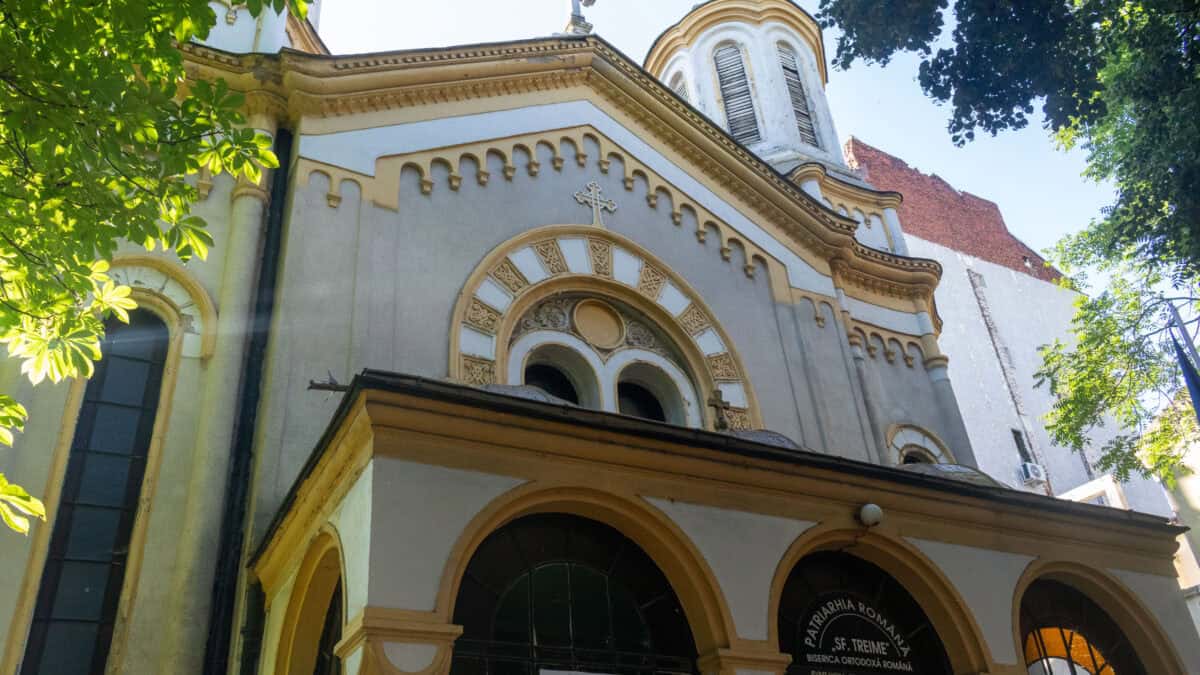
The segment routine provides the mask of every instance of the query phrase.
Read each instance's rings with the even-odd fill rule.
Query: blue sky
[[[1022,131],[980,138],[962,149],[953,146],[945,129],[949,112],[925,97],[916,81],[918,58],[903,54],[885,68],[857,63],[848,71],[831,70],[828,91],[831,107],[842,142],[852,135],[895,155],[927,173],[936,173],[954,186],[998,203],[1012,232],[1039,251],[1051,246],[1062,234],[1079,230],[1111,200],[1111,190],[1080,177],[1085,164],[1082,152],[1064,153],[1057,150],[1036,120]],[[571,0],[323,0],[319,31],[334,53],[353,53],[497,41],[549,35],[564,28]],[[640,63],[656,35],[684,15],[699,0],[600,0],[585,12],[599,34]],[[810,12],[816,11],[817,0],[798,0]],[[832,54],[836,36],[826,34],[826,49]]]

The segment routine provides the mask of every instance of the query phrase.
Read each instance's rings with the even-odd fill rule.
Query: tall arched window
[[[716,49],[714,57],[729,133],[737,141],[744,144],[754,143],[761,140],[750,83],[742,52],[735,44],[725,44]]]
[[[1029,586],[1022,598],[1020,614],[1020,624],[1026,668],[1029,675],[1143,675],[1147,672],[1127,638],[1107,613],[1088,597],[1069,585],[1048,579],[1039,579]]]
[[[803,142],[814,147],[820,147],[817,139],[815,127],[800,71],[796,53],[790,45],[780,42],[777,47],[785,82],[800,135]]]
[[[451,675],[537,675],[548,670],[642,675],[695,672],[696,652],[693,637],[678,599],[663,573],[636,544],[611,527],[595,521],[563,514],[540,514],[517,519],[489,536],[480,546],[468,566],[456,600],[453,621],[464,629],[454,648]]]
[[[104,674],[124,578],[132,528],[135,520],[157,408],[169,342],[169,331],[160,319],[145,311],[132,314],[128,325],[112,320],[108,322],[102,351],[104,355],[86,389],[75,432],[21,671],[25,675]]]

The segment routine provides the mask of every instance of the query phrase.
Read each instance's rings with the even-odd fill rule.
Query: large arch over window
[[[869,672],[916,672],[925,675],[953,675],[952,666],[942,642],[929,619],[916,601],[899,582],[873,563],[847,552],[824,550],[805,556],[794,566],[782,591],[777,617],[780,650],[794,658],[788,672],[807,675],[814,670],[821,672],[830,669]]]
[[[1074,562],[1037,560],[1030,564],[1016,586],[1013,602],[1013,628],[1017,654],[1022,658],[1022,666],[1032,675],[1112,675],[1138,675],[1142,673],[1180,675],[1193,672],[1184,666],[1173,644],[1151,612],[1143,605],[1141,599],[1114,577],[1098,570]]]
[[[681,418],[685,424],[702,427],[710,416],[704,405],[717,390],[732,407],[727,418],[734,429],[762,428],[754,393],[732,341],[698,294],[668,267],[638,245],[606,230],[585,226],[551,226],[525,232],[493,250],[467,280],[452,318],[449,376],[471,385],[522,384],[527,358],[540,344],[530,334],[544,330],[559,335],[545,339],[578,349],[599,373],[605,360],[585,355],[598,347],[606,357],[634,347],[658,356],[666,354],[671,365],[660,368],[670,376],[674,368],[683,373],[688,385],[677,388],[690,411]],[[571,341],[578,339],[573,309],[551,307],[553,299],[567,297],[592,298],[628,314],[624,330],[602,331],[586,349]],[[601,344],[609,333],[619,339],[612,345]],[[615,398],[601,409],[617,410]],[[607,400],[609,387],[602,387],[601,404]],[[545,317],[530,314],[546,305]],[[656,336],[663,351],[655,347]]]
[[[128,538],[127,550],[123,551],[124,575],[120,585],[117,607],[135,607],[150,511],[153,507],[159,469],[163,459],[163,442],[171,415],[171,405],[181,357],[208,358],[215,340],[216,309],[207,293],[195,278],[178,264],[154,255],[116,256],[109,275],[117,282],[130,285],[140,309],[132,314],[155,318],[167,326],[168,342],[150,438],[145,453],[140,499]],[[88,388],[92,381],[77,379],[70,384],[59,436],[54,448],[46,486],[42,493],[47,506],[49,526],[34,529],[31,548],[12,622],[15,628],[9,632],[0,671],[15,672],[27,650],[26,627],[31,627],[43,575],[50,553],[51,538],[66,485],[66,478]],[[129,613],[121,610],[113,626],[108,655],[109,665],[120,664],[123,657]]]
[[[454,675],[489,675],[508,672],[535,675],[543,670],[578,672],[660,673],[695,673],[697,652],[682,605],[664,574],[638,545],[607,524],[573,515],[545,513],[521,517],[490,534],[479,546],[466,569],[456,597],[453,623],[463,626],[463,635],[456,641],[450,672]]]
[[[785,614],[785,591],[793,579],[793,572],[810,556],[832,552],[848,555],[875,568],[903,590],[917,606],[943,646],[952,672],[990,672],[993,662],[985,638],[970,609],[941,570],[908,542],[877,530],[866,531],[851,524],[849,515],[844,522],[840,520],[811,528],[797,539],[779,561],[771,586],[769,612],[769,640],[783,651],[784,640],[780,618]],[[802,665],[794,659],[793,666]]]
[[[703,556],[671,519],[642,500],[623,497],[581,486],[553,487],[532,483],[517,488],[497,499],[476,516],[464,530],[447,561],[437,595],[436,608],[437,615],[449,621],[456,611],[456,599],[466,576],[467,567],[486,539],[509,523],[535,514],[567,514],[602,523],[620,532],[645,553],[668,580],[685,614],[698,654],[705,656],[729,647],[734,633],[730,611],[714,575]]]

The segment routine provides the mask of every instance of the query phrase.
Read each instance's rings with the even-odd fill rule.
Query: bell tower
[[[775,168],[785,175],[801,164],[816,161],[837,172],[847,172],[825,93],[827,67],[821,29],[814,18],[790,0],[713,0],[700,4],[660,36],[651,48],[644,64],[648,71]]]
[[[319,42],[316,33],[322,7],[327,0],[309,0],[307,21],[293,17],[286,11],[278,13],[266,6],[257,18],[252,16],[244,3],[236,0],[210,0],[208,4],[216,14],[216,23],[202,44],[233,53],[275,53],[284,48],[294,48],[303,51],[313,51],[312,45]]]

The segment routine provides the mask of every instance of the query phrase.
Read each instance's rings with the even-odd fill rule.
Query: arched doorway
[[[1110,616],[1088,596],[1068,584],[1049,579],[1038,579],[1029,585],[1021,599],[1020,616],[1020,630],[1024,663],[1030,675],[1143,675],[1147,672],[1129,640]]]
[[[454,607],[453,623],[463,626],[463,634],[455,643],[451,675],[538,675],[549,672],[581,672],[650,675],[657,673],[695,673],[696,647],[680,601],[661,570],[639,546],[612,527],[593,520],[567,514],[537,514],[519,518],[489,535],[479,546],[463,574]]]
[[[895,579],[871,562],[842,551],[819,551],[803,557],[790,572],[779,600],[778,633],[781,651],[792,656],[789,675],[814,675],[818,673],[836,673],[840,675],[885,675],[911,673],[926,675],[952,675],[953,671],[946,651],[930,620],[912,595]]]

